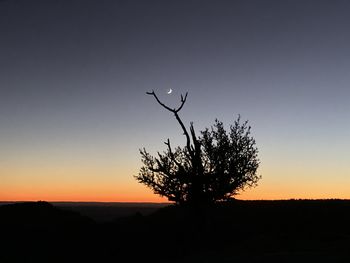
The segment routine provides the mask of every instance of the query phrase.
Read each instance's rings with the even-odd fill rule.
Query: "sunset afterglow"
[[[262,177],[257,187],[238,194],[238,199],[322,199],[333,198],[350,199],[350,162],[348,150],[350,146],[350,102],[349,45],[350,1],[321,1],[316,5],[299,1],[222,1],[220,5],[210,1],[161,1],[151,4],[147,1],[55,1],[0,1],[0,8],[0,146],[0,201],[33,200],[63,201],[146,202],[167,202],[165,198],[158,197],[134,179],[142,164],[139,149],[144,147],[153,154],[166,148],[165,141],[169,138],[173,146],[186,144],[181,128],[171,114],[160,107],[146,92],[154,90],[167,105],[178,107],[181,94],[188,92],[188,99],[180,114],[187,126],[192,120],[197,132],[213,124],[216,117],[228,127],[240,113],[243,120],[248,119],[259,151],[260,166],[258,172]]]

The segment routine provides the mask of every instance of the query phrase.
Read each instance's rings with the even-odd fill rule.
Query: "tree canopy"
[[[209,204],[224,200],[230,199],[246,188],[256,186],[261,176],[257,175],[257,170],[259,166],[258,151],[255,140],[251,135],[251,128],[248,124],[248,121],[241,122],[240,115],[230,127],[228,131],[226,131],[222,122],[216,119],[212,126],[200,132],[199,136],[196,135],[193,124],[191,123],[188,131],[178,114],[187,100],[187,92],[184,98],[181,94],[181,105],[176,109],[172,109],[160,101],[156,94],[153,91],[146,94],[152,95],[161,106],[173,113],[176,119],[180,125],[186,138],[186,145],[182,147],[178,146],[173,149],[169,139],[165,142],[167,147],[165,151],[157,153],[157,156],[153,156],[144,148],[140,150],[143,165],[135,178],[141,183],[152,189],[154,193],[168,198],[169,201],[173,201],[181,205],[185,204],[198,205]]]

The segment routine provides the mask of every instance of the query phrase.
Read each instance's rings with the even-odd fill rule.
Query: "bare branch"
[[[187,91],[184,98],[183,97],[182,93],[181,96],[181,104],[180,107],[175,111],[177,112],[181,110],[183,106],[186,101],[188,93]]]
[[[190,154],[191,157],[193,157],[193,152],[191,148],[191,143],[189,134],[187,130],[179,116],[177,112],[174,112],[176,118],[178,122],[182,128],[185,136],[186,136],[186,145]]]
[[[190,154],[190,155],[193,159],[194,155],[193,151],[191,147],[191,142],[189,134],[185,126],[179,116],[178,113],[182,108],[185,103],[187,98],[188,93],[187,91],[184,98],[182,94],[181,97],[181,103],[180,107],[176,109],[172,109],[161,102],[155,93],[153,89],[152,92],[146,92],[147,95],[152,95],[161,106],[170,111],[174,113],[175,117],[180,125],[186,137],[186,145]]]
[[[177,112],[179,112],[182,108],[185,103],[187,98],[188,93],[187,91],[184,98],[182,94],[181,97],[181,105],[176,109],[172,109],[160,101],[158,97],[155,93],[153,89],[152,92],[146,92],[147,95],[152,95],[161,106],[170,111],[174,113]]]
[[[170,141],[171,140],[167,139],[167,142],[163,142],[168,146],[168,151],[170,155],[171,158],[178,167],[181,168],[182,166],[176,159],[176,158],[173,152],[171,146]]]

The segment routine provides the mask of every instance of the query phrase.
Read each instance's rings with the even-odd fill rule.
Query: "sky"
[[[187,126],[192,120],[197,131],[211,126],[217,117],[228,127],[240,114],[242,119],[249,120],[259,151],[260,166],[258,172],[262,177],[256,188],[246,190],[236,197],[240,199],[350,198],[350,122],[350,30],[350,2],[345,0],[234,0],[230,1],[216,0],[129,0],[72,0],[68,1],[50,0],[1,0],[0,5],[0,200],[95,201],[162,202],[167,200],[158,197],[134,179],[142,165],[139,150],[143,146],[153,154],[165,149],[164,141],[169,138],[174,146],[186,144],[181,129],[171,113],[163,109],[145,92],[154,90],[162,101],[173,108],[180,104],[180,95],[188,92],[187,102],[179,114]]]

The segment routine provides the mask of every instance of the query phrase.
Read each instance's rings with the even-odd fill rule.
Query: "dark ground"
[[[138,203],[98,202],[53,202],[52,204],[58,208],[62,208],[66,210],[72,210],[78,212],[82,215],[87,216],[99,223],[106,222],[110,221],[117,218],[133,215],[137,213],[141,213],[142,215],[146,216],[154,212],[158,209],[170,205],[165,203]]]
[[[0,262],[141,262],[304,262],[350,262],[350,201],[338,200],[292,200],[288,201],[235,201],[196,211],[179,207],[150,204],[137,205],[133,204],[86,204],[58,203],[54,205],[44,202],[7,204],[0,206],[1,239],[3,243],[0,247]]]

